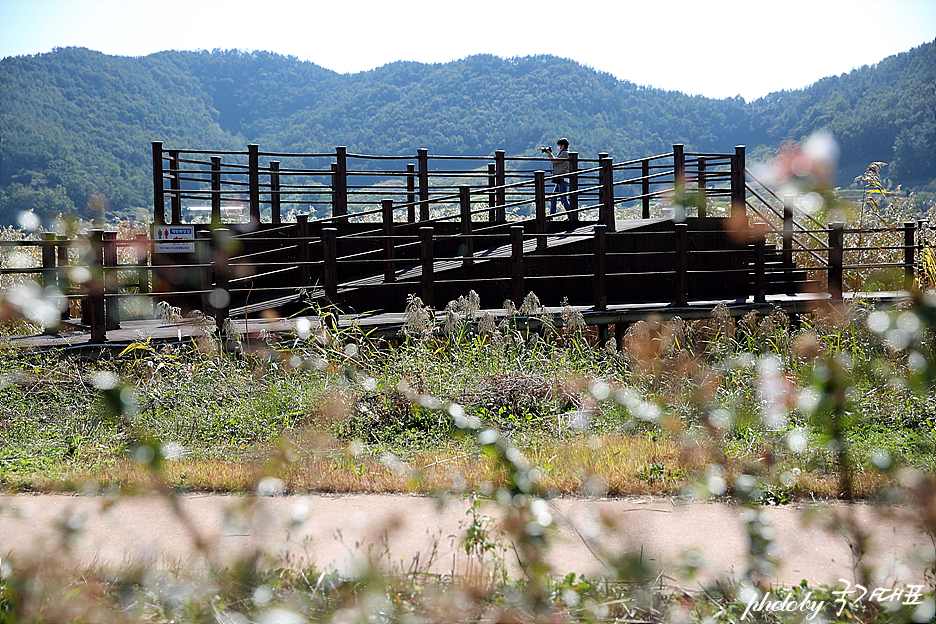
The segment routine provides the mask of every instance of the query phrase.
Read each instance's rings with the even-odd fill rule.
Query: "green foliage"
[[[934,85],[935,42],[841,76],[827,78],[801,91],[775,93],[748,104],[740,98],[717,100],[639,86],[561,58],[545,55],[505,59],[482,54],[443,64],[397,62],[366,72],[345,76],[297,59],[268,52],[215,51],[167,51],[139,58],[115,57],[80,48],[61,48],[45,54],[0,60],[0,223],[12,223],[20,211],[32,209],[43,218],[75,211],[88,218],[149,212],[152,200],[151,141],[161,141],[174,148],[240,150],[251,141],[266,150],[296,153],[327,153],[344,144],[354,153],[413,155],[421,146],[441,155],[489,155],[502,148],[511,155],[534,154],[537,147],[565,134],[585,158],[606,150],[618,161],[667,152],[677,142],[691,150],[728,152],[737,144],[749,145],[752,155],[771,153],[783,140],[798,140],[826,127],[842,145],[843,180],[860,173],[867,162],[890,161],[893,182],[921,186],[936,178],[931,148],[936,124]]]

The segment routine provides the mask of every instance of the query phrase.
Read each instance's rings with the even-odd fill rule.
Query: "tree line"
[[[641,86],[562,58],[546,55],[510,58],[482,54],[443,64],[397,62],[356,74],[340,74],[287,55],[230,50],[161,52],[143,57],[115,57],[82,48],[59,48],[47,54],[0,59],[0,224],[11,224],[22,210],[33,210],[44,220],[63,212],[89,217],[146,215],[152,210],[151,141],[160,140],[169,148],[235,150],[257,142],[265,151],[330,152],[339,144],[354,152],[406,156],[425,146],[434,154],[485,155],[504,148],[510,155],[532,153],[564,134],[585,157],[608,151],[617,161],[669,152],[673,143],[684,143],[687,150],[729,152],[744,143],[754,157],[770,155],[785,140],[800,140],[821,128],[833,133],[841,148],[839,184],[846,185],[872,161],[888,162],[891,183],[936,191],[936,41],[909,51],[795,91],[780,91],[749,103],[740,98],[715,99]],[[562,76],[561,89],[556,89],[555,76]]]

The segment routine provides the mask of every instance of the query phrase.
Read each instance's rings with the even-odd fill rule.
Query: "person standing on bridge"
[[[569,141],[565,138],[561,138],[557,141],[557,145],[560,149],[559,153],[554,155],[551,146],[543,149],[548,154],[553,166],[553,176],[562,176],[555,179],[555,184],[554,195],[560,195],[558,198],[554,196],[551,201],[550,214],[556,214],[556,209],[557,199],[560,199],[566,211],[570,210],[570,203],[566,194],[569,189],[569,180],[567,176],[570,167],[569,152],[568,153]]]

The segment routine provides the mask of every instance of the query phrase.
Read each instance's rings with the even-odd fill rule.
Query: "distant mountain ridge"
[[[0,224],[12,222],[20,210],[33,209],[43,218],[62,212],[130,214],[139,209],[148,212],[152,203],[150,142],[159,139],[169,148],[243,150],[247,143],[258,143],[264,151],[329,152],[341,144],[358,153],[404,155],[426,146],[433,154],[486,155],[503,148],[510,154],[538,153],[538,145],[552,144],[559,135],[569,136],[575,149],[588,157],[606,150],[618,161],[669,151],[673,143],[684,143],[688,150],[729,152],[738,144],[747,144],[750,154],[768,154],[784,140],[799,140],[824,127],[838,139],[842,151],[840,184],[847,184],[873,160],[891,163],[886,173],[897,183],[924,187],[936,178],[936,41],[842,75],[826,78],[802,90],[777,92],[747,104],[742,98],[714,99],[639,86],[553,55],[503,59],[492,55],[478,55],[443,64],[397,62],[356,74],[340,74],[298,59],[267,52],[211,51],[168,51],[137,58],[110,56],[82,48],[61,48],[47,54],[7,58],[0,61]]]

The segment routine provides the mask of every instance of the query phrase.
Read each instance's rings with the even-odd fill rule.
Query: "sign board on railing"
[[[154,252],[159,253],[189,253],[194,252],[194,242],[184,242],[187,241],[194,241],[195,225],[155,225],[153,229]]]

